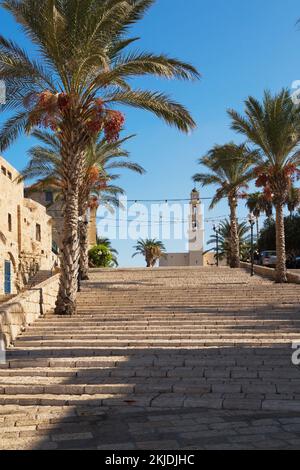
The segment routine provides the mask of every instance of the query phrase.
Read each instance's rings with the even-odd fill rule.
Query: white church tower
[[[182,253],[166,253],[165,257],[161,258],[159,263],[161,267],[174,266],[172,267],[189,266],[203,266],[204,262],[203,256],[204,240],[204,221],[202,204],[201,204],[199,192],[195,189],[192,190],[189,206],[188,229],[188,252]]]
[[[204,238],[204,220],[202,206],[200,199],[200,194],[195,188],[191,193],[190,207],[189,224],[189,266],[203,266],[203,260]]]

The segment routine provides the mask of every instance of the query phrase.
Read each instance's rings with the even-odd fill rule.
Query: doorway
[[[4,293],[7,294],[11,294],[11,262],[9,261],[5,261],[4,272]]]

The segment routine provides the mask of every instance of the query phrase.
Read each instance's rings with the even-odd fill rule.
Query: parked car
[[[264,251],[260,253],[260,265],[268,267],[276,267],[277,261],[277,256],[276,251]]]

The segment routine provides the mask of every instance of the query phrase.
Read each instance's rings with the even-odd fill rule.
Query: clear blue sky
[[[177,198],[187,198],[193,186],[191,176],[198,170],[197,159],[209,150],[216,143],[221,144],[231,140],[241,141],[230,129],[230,123],[226,114],[228,108],[242,109],[244,99],[251,94],[260,98],[265,88],[276,91],[283,87],[290,87],[293,81],[300,79],[300,31],[295,22],[300,15],[300,6],[298,0],[206,0],[157,0],[156,4],[134,29],[133,34],[141,37],[138,49],[165,53],[193,63],[203,75],[201,81],[196,83],[172,82],[149,78],[136,80],[139,86],[165,91],[186,105],[192,113],[198,124],[197,130],[190,136],[182,135],[151,115],[141,111],[130,109],[126,111],[126,134],[136,133],[137,137],[128,146],[133,160],[137,161],[147,169],[147,174],[141,177],[124,172],[120,181],[130,199]],[[33,141],[28,137],[22,137],[12,148],[3,154],[16,168],[22,168],[26,161],[26,151]],[[1,34],[21,42],[23,46],[31,47],[7,13],[0,10]],[[120,250],[120,265],[144,265],[141,258],[131,259],[133,241],[115,241],[114,245]],[[223,202],[210,213],[205,203],[206,217],[216,217],[228,214],[227,202]],[[168,241],[167,246],[169,251],[181,251],[185,248],[183,242]],[[202,190],[201,195],[207,197],[213,195],[213,188]],[[206,240],[211,232],[211,224],[206,223]],[[241,204],[239,216],[244,218],[247,213]]]

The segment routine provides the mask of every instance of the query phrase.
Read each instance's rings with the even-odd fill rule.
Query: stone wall
[[[11,294],[18,293],[22,289],[27,282],[29,277],[35,274],[36,270],[52,270],[57,262],[57,258],[52,251],[52,225],[51,218],[47,213],[45,207],[32,200],[24,198],[24,183],[19,181],[20,175],[17,170],[8,163],[4,158],[0,157],[0,295],[5,292],[5,264],[9,264],[11,275],[6,281],[6,287],[10,287]]]
[[[256,265],[255,264],[254,269],[255,273],[261,276],[266,277],[270,279],[274,279],[275,281],[275,269],[269,268],[264,266]],[[300,272],[299,270],[299,274],[291,272],[287,272],[287,278],[289,283],[300,284]],[[248,263],[243,263],[242,261],[241,266],[243,268],[245,268],[249,270],[251,269],[251,265]]]
[[[5,261],[11,262],[11,287],[12,293],[17,293],[17,275],[19,263],[19,248],[20,244],[19,223],[19,208],[23,200],[23,189],[22,185],[17,183],[16,179],[19,175],[17,171],[4,159],[0,157],[0,294],[4,293],[5,273]],[[10,216],[10,227],[8,219]]]
[[[10,346],[13,342],[24,327],[33,322],[40,316],[48,312],[51,312],[54,308],[58,290],[59,282],[59,274],[58,274],[38,285],[35,288],[28,290],[17,296],[7,302],[0,305],[0,331],[4,337],[6,346]]]

